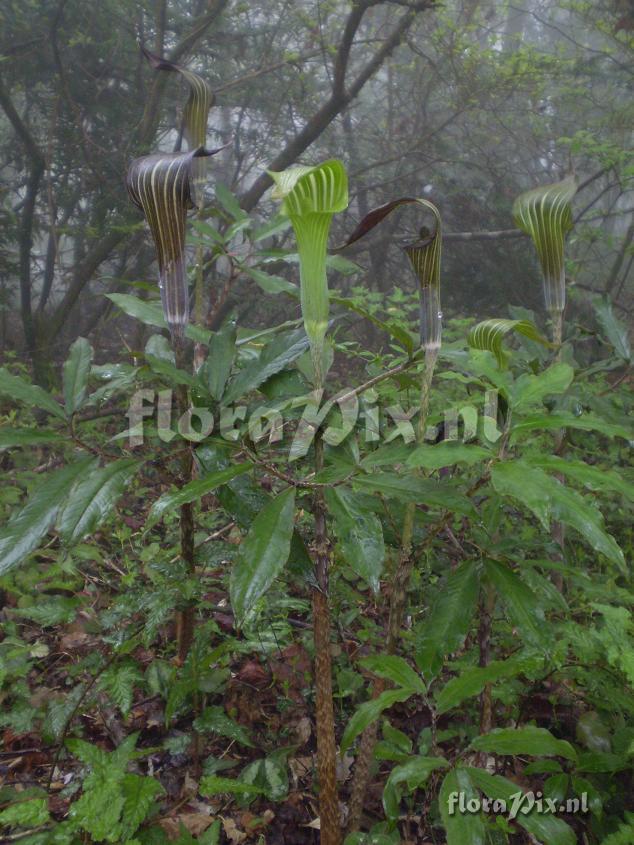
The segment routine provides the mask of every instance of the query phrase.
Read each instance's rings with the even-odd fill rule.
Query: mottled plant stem
[[[181,505],[180,510],[180,537],[181,557],[186,567],[188,574],[195,575],[194,541],[194,506],[192,502]],[[195,608],[193,604],[189,604],[178,612],[176,620],[177,638],[177,652],[178,662],[182,665],[187,657],[193,640],[195,615]],[[191,480],[193,464],[193,456],[190,448],[185,448],[182,453],[181,462],[181,473],[182,485],[186,484]],[[179,418],[189,410],[189,399],[187,387],[183,385],[177,385],[176,392],[177,406]],[[178,339],[174,344],[176,366],[180,369],[185,369],[185,357],[184,340]]]
[[[394,654],[400,639],[407,603],[407,593],[414,563],[412,551],[416,508],[413,502],[406,507],[401,538],[401,546],[397,565],[392,584],[389,609],[386,648],[387,654]],[[349,805],[347,832],[352,833],[358,831],[370,777],[373,753],[377,738],[378,723],[375,719],[364,731],[361,738],[355,763],[355,772]],[[424,370],[421,385],[420,408],[417,426],[417,443],[424,442],[430,400],[432,380],[439,350],[426,350]],[[372,696],[377,698],[386,687],[382,680],[377,679],[373,685]]]
[[[341,830],[336,777],[336,746],[332,678],[330,633],[329,580],[330,550],[327,534],[325,498],[323,488],[317,488],[314,495],[315,557],[315,575],[316,585],[313,589],[312,600],[315,656],[314,660],[316,707],[317,769],[319,788],[320,840],[321,845],[341,845]],[[323,468],[323,443],[321,431],[317,431],[314,442],[316,474]]]

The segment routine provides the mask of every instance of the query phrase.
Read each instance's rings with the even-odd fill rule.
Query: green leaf
[[[237,221],[246,219],[248,215],[240,206],[238,200],[232,192],[221,182],[216,182],[214,188],[216,198],[224,209],[233,219]]]
[[[0,395],[5,396],[11,400],[43,410],[52,415],[65,420],[65,411],[50,394],[37,385],[32,384],[18,376],[13,375],[5,368],[0,368]]]
[[[379,589],[381,575],[385,559],[385,547],[381,522],[377,515],[364,507],[361,498],[347,490],[339,487],[326,490],[326,499],[329,510],[333,517],[334,531],[340,545],[343,557],[357,575],[365,581],[376,594]]]
[[[119,459],[102,468],[95,469],[75,484],[57,520],[57,527],[63,540],[67,543],[76,542],[94,531],[109,514],[130,479],[137,471],[141,462],[135,459]]]
[[[424,677],[429,680],[436,676],[442,667],[443,658],[461,647],[469,630],[477,602],[479,589],[479,579],[477,569],[473,561],[467,561],[448,575],[437,591],[431,610],[416,637],[416,661]]]
[[[50,596],[48,600],[41,601],[31,606],[17,609],[14,613],[21,617],[33,620],[38,624],[44,627],[49,627],[71,622],[75,617],[80,603],[78,599],[64,596]]]
[[[258,514],[240,547],[238,556],[232,568],[230,579],[230,598],[237,624],[241,625],[260,597],[265,593],[282,570],[288,560],[294,524],[295,489],[291,488],[277,496]]]
[[[0,825],[7,827],[5,828],[15,827],[34,828],[45,824],[49,821],[48,801],[46,797],[18,801],[0,812]]]
[[[63,436],[59,433],[51,430],[21,428],[17,429],[4,426],[0,428],[0,450],[23,446],[34,446],[60,442],[64,440]]]
[[[286,759],[282,756],[276,756],[272,755],[266,758],[254,761],[243,770],[240,775],[241,782],[255,786],[261,789],[261,793],[270,801],[279,802],[286,798],[289,786]]]
[[[497,593],[506,607],[512,623],[518,627],[528,642],[544,649],[548,649],[551,635],[545,623],[544,611],[533,591],[505,564],[487,558],[484,563],[485,572],[489,580],[495,587]]]
[[[515,332],[546,346],[552,346],[540,333],[532,322],[525,320],[500,319],[484,320],[472,328],[468,336],[468,345],[476,349],[492,352],[495,356],[501,369],[506,366],[508,357],[504,351],[502,344],[505,337],[511,332]]]
[[[461,674],[449,681],[439,692],[436,697],[437,710],[440,715],[456,707],[466,699],[479,694],[488,683],[495,683],[501,680],[513,677],[535,667],[536,658],[519,655],[506,660],[492,661],[487,667],[471,667],[463,670]]]
[[[538,757],[551,757],[558,756],[576,762],[577,754],[573,746],[568,741],[556,739],[547,729],[533,726],[526,726],[517,728],[504,728],[494,729],[488,733],[475,738],[470,747],[476,750],[506,755],[528,755]]]
[[[244,746],[253,747],[253,743],[246,729],[237,723],[226,714],[223,707],[219,706],[211,706],[205,708],[202,713],[194,722],[195,729],[204,733],[213,733],[236,741]]]
[[[221,398],[231,371],[236,351],[236,341],[237,329],[235,321],[227,321],[219,331],[212,335],[210,342],[208,355],[205,365],[207,386],[212,397],[218,402]]]
[[[379,696],[361,704],[348,722],[341,741],[341,751],[342,755],[349,748],[356,737],[364,731],[366,727],[377,719],[382,712],[396,703],[405,701],[414,694],[414,690],[408,689],[393,689],[382,692]]]
[[[466,770],[462,768],[456,768],[447,773],[442,783],[439,795],[439,805],[441,816],[446,833],[447,845],[484,845],[485,839],[484,826],[480,814],[460,812],[451,797],[460,793],[464,795],[465,803],[478,796]]]
[[[254,267],[250,267],[242,266],[242,271],[253,279],[263,291],[270,294],[287,293],[296,296],[300,293],[297,285],[277,275],[271,274]]]
[[[153,372],[166,377],[168,383],[175,383],[194,387],[198,386],[198,382],[197,378],[187,371],[177,368],[174,363],[162,357],[158,357],[145,350],[145,358]]]
[[[608,437],[620,437],[629,441],[632,437],[632,431],[624,426],[608,422],[590,413],[585,413],[575,417],[573,413],[560,412],[550,414],[541,414],[527,417],[513,424],[510,441],[513,445],[517,440],[519,435],[536,430],[556,430],[564,428],[570,428],[589,431],[596,431]]]
[[[605,335],[613,347],[617,356],[628,362],[631,362],[632,356],[627,326],[615,317],[613,311],[612,304],[607,296],[603,297],[599,296],[594,298],[592,302],[598,322]]]
[[[252,468],[252,463],[246,462],[225,468],[196,479],[175,490],[163,494],[153,505],[149,513],[146,525],[146,530],[154,526],[166,513],[182,505],[199,499],[213,490],[239,475],[248,471]]]
[[[308,347],[309,341],[302,329],[278,334],[264,349],[256,362],[251,361],[231,380],[223,398],[223,405],[228,406],[255,389],[273,375],[279,372],[302,355]]]
[[[130,294],[114,294],[104,294],[109,299],[126,314],[147,325],[163,328],[168,327],[164,316],[160,302],[153,300],[142,300]],[[210,336],[210,332],[197,326],[187,325],[184,335],[197,342],[208,343]]]
[[[513,216],[517,226],[531,236],[537,251],[542,269],[544,280],[545,306],[549,312],[562,312],[565,304],[565,284],[564,243],[566,235],[573,225],[572,220],[571,202],[577,190],[576,181],[573,175],[560,182],[536,188],[522,194],[515,201],[513,207]]]
[[[82,407],[86,398],[86,391],[93,358],[93,349],[89,342],[83,337],[78,337],[71,347],[69,356],[63,367],[63,388],[66,413],[69,417]]]
[[[502,495],[507,495],[520,501],[536,515],[546,530],[548,530],[551,517],[577,530],[591,546],[614,562],[623,572],[627,571],[623,553],[612,536],[606,533],[603,527],[603,518],[601,512],[586,500],[576,491],[564,486],[555,478],[521,460],[497,463],[492,469],[492,480],[495,490]]]
[[[526,815],[517,807],[515,822],[525,829],[542,845],[576,845],[577,841],[576,835],[570,826],[553,815],[536,812],[534,807],[533,812]],[[508,812],[514,810],[514,802],[521,800],[517,796],[523,792],[516,783],[498,775],[492,775],[481,769],[470,767],[466,769],[473,784],[492,800],[502,800],[506,802]]]
[[[58,512],[76,479],[89,473],[96,464],[91,458],[85,458],[49,474],[33,494],[25,506],[14,515],[0,533],[0,575],[4,575],[28,556],[39,544],[54,522]]]
[[[199,791],[201,795],[208,796],[212,796],[221,794],[244,795],[257,795],[262,794],[263,790],[261,787],[239,781],[239,780],[212,775],[203,777],[200,782]]]
[[[472,444],[465,444],[457,442],[444,441],[435,445],[423,444],[415,448],[411,453],[407,461],[408,466],[415,468],[423,468],[429,470],[434,470],[459,464],[471,466],[486,460],[490,460],[494,456],[491,452],[483,447]]]
[[[634,485],[623,478],[615,471],[589,464],[581,460],[575,461],[568,457],[564,458],[556,456],[541,455],[527,457],[528,462],[533,466],[555,473],[559,473],[586,486],[591,490],[598,490],[614,492],[618,493],[630,501],[634,501]]]
[[[409,794],[426,783],[431,773],[443,768],[447,768],[449,764],[444,758],[419,756],[411,758],[405,762],[393,768],[386,783],[383,794],[383,807],[388,818],[393,820],[399,817],[399,806],[404,784]]]
[[[121,789],[124,800],[122,811],[120,841],[128,843],[149,814],[155,803],[155,799],[165,791],[157,778],[140,776],[136,774],[125,774],[121,781]]]
[[[474,515],[473,505],[469,499],[458,491],[451,482],[420,478],[412,475],[399,475],[395,473],[379,472],[371,474],[357,476],[352,480],[353,487],[367,493],[378,493],[388,498],[394,498],[401,501],[425,504],[467,515]]]
[[[360,662],[363,667],[379,677],[390,681],[399,687],[409,689],[412,693],[425,694],[427,690],[422,679],[402,657],[388,654],[379,654],[365,658]]]
[[[542,404],[544,397],[550,394],[560,394],[565,392],[573,381],[574,371],[570,365],[563,363],[555,363],[538,375],[524,374],[518,378],[513,387],[511,398],[511,408],[516,411],[523,411]]]
[[[143,681],[143,677],[137,666],[130,662],[126,662],[121,665],[112,666],[104,672],[99,681],[100,685],[108,694],[113,702],[121,711],[124,717],[128,715],[132,705],[135,685]]]

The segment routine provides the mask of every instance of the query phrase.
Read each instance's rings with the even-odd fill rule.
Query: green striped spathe
[[[316,167],[296,166],[281,172],[269,172],[275,183],[272,195],[274,199],[283,199],[281,212],[289,217],[295,233],[300,261],[300,285],[302,314],[307,335],[310,342],[316,384],[320,387],[323,377],[323,357],[325,337],[328,325],[329,299],[326,269],[327,242],[333,215],[346,209],[348,205],[348,188],[346,170],[339,160],[329,160]]]
[[[189,298],[185,266],[185,229],[187,212],[193,205],[191,197],[191,172],[192,162],[196,157],[210,155],[202,148],[186,153],[165,153],[138,158],[131,163],[127,176],[126,185],[131,199],[144,213],[156,246],[159,266],[159,285],[164,315],[172,334],[176,338],[182,338],[189,319]]]
[[[546,309],[550,312],[563,312],[565,304],[565,280],[564,247],[565,238],[572,225],[571,201],[577,190],[576,181],[573,175],[560,182],[536,188],[522,194],[514,201],[513,214],[516,225],[531,237],[535,245],[543,272],[545,304]]]

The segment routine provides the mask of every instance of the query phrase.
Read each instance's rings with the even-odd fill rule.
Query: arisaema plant
[[[421,376],[420,405],[417,429],[417,440],[423,442],[428,414],[432,379],[441,343],[442,323],[440,292],[440,276],[442,241],[440,212],[434,204],[427,200],[410,197],[402,197],[380,206],[367,214],[340,249],[347,247],[364,236],[396,209],[404,205],[414,204],[431,213],[434,223],[434,229],[422,228],[416,238],[407,241],[402,246],[417,277],[420,307],[420,343],[425,352],[424,368]],[[396,651],[403,625],[408,587],[413,567],[412,543],[416,510],[415,504],[411,503],[406,506],[403,522],[399,558],[391,589],[386,652],[391,655]],[[370,724],[363,733],[356,760],[355,775],[349,807],[348,829],[351,833],[357,829],[370,776],[370,771],[377,734],[377,721]],[[377,678],[373,692],[376,697],[383,691],[383,682]]]
[[[185,331],[190,318],[189,295],[186,267],[186,223],[188,211],[196,206],[201,211],[204,200],[204,161],[219,150],[207,151],[205,145],[209,110],[213,102],[213,95],[207,83],[195,73],[145,51],[145,55],[155,69],[179,73],[186,79],[190,87],[190,94],[183,112],[183,131],[190,148],[188,152],[159,153],[138,158],[129,167],[126,182],[131,199],[144,213],[156,247],[159,270],[159,285],[164,316],[171,334],[177,366],[183,368],[185,364]],[[189,572],[195,572],[193,503],[189,500],[180,507],[181,556]],[[194,609],[189,605],[179,612],[177,620],[178,656],[181,661],[185,660],[193,637]],[[198,322],[202,319],[202,252],[197,257],[196,301]],[[184,485],[191,479],[193,466],[191,450],[182,451],[181,474]],[[185,414],[190,406],[186,385],[180,384],[177,390],[177,401],[181,414]]]
[[[538,254],[543,275],[545,306],[553,321],[553,341],[561,345],[563,313],[565,305],[565,270],[564,247],[566,235],[572,227],[571,202],[577,190],[575,176],[570,176],[555,184],[535,188],[520,195],[515,201],[513,208],[513,215],[517,226],[531,236]]]
[[[314,167],[298,166],[270,174],[275,182],[273,197],[282,200],[282,211],[290,220],[296,237],[300,266],[301,306],[305,329],[310,342],[314,387],[319,390],[323,388],[326,374],[325,343],[329,317],[329,297],[326,265],[328,236],[334,214],[348,207],[347,173],[339,160],[331,160]],[[315,676],[318,778],[319,782],[320,838],[322,845],[340,845],[341,831],[336,772],[336,749],[330,644],[330,609],[328,595],[330,552],[326,526],[326,505],[323,488],[317,485],[313,499],[313,511],[315,530],[315,584],[312,601],[315,651]],[[321,430],[316,430],[314,438],[315,470],[318,474],[323,468],[323,442]]]

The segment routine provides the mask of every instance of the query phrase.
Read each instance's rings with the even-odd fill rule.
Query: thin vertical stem
[[[552,320],[552,340],[556,347],[555,361],[559,362],[562,358],[563,326],[563,311],[559,310],[551,312]],[[552,523],[551,536],[556,545],[561,548],[561,553],[559,556],[563,562],[563,551],[565,540],[565,526],[561,521],[556,521]],[[554,450],[556,454],[560,454],[564,446],[565,434],[565,429],[563,428],[557,431],[555,435],[555,446]],[[563,574],[555,572],[553,575],[553,582],[560,592],[563,590]],[[564,477],[560,474],[556,474],[556,478],[562,483],[564,483]]]
[[[319,784],[320,845],[340,845],[341,839],[340,816],[337,792],[336,773],[336,744],[334,724],[334,710],[332,688],[332,668],[330,634],[329,579],[330,552],[326,523],[326,509],[323,489],[317,488],[314,499],[315,548],[315,569],[316,585],[313,589],[312,601],[314,630],[317,755],[317,768]],[[317,431],[314,442],[316,474],[323,470],[323,443],[321,431]]]
[[[387,654],[394,654],[399,641],[406,609],[408,588],[414,563],[412,545],[415,523],[415,503],[409,503],[405,511],[398,563],[392,584],[388,620],[388,628],[386,650]],[[356,832],[359,826],[368,785],[374,748],[377,740],[378,724],[375,720],[363,731],[355,763],[355,773],[349,805],[348,833]],[[438,349],[427,349],[425,357],[425,367],[421,382],[420,407],[417,428],[417,443],[423,443],[429,410],[432,380],[438,355]],[[372,697],[378,697],[386,686],[380,678],[373,685]]]
[[[190,502],[180,506],[180,535],[181,557],[186,566],[188,573],[193,576],[195,572],[194,541],[194,504]],[[191,603],[177,613],[177,635],[178,659],[181,664],[185,661],[193,640],[195,615],[195,607]],[[188,448],[183,451],[181,461],[181,476],[183,485],[191,480],[193,464],[192,450]],[[189,399],[186,385],[177,385],[176,394],[179,417],[186,413],[189,408]],[[174,343],[176,366],[180,369],[185,367],[184,341],[179,339]]]

